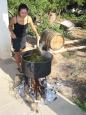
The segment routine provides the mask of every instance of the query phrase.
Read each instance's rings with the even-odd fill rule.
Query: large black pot
[[[30,50],[26,52],[22,55],[22,68],[23,72],[26,76],[30,78],[30,77],[35,78],[33,77],[38,78],[42,78],[50,74],[51,70],[51,64],[52,58],[52,54],[48,53],[50,55],[43,55],[48,59],[46,61],[40,62],[36,62],[26,61],[24,58],[24,57],[29,56],[31,56],[33,51],[35,50]]]

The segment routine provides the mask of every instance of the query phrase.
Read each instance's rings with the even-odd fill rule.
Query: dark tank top
[[[17,15],[16,17],[16,24],[14,24],[14,28],[13,32],[15,33],[16,37],[21,39],[23,37],[27,34],[28,21],[27,19],[27,24],[23,25],[18,23]]]

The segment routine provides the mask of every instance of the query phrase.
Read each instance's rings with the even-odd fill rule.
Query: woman
[[[20,4],[18,10],[18,15],[14,16],[10,21],[9,26],[10,34],[11,32],[12,44],[14,49],[15,55],[15,59],[18,66],[18,69],[21,73],[21,57],[20,53],[25,47],[26,41],[25,43],[26,39],[25,41],[26,38],[25,37],[27,33],[27,29],[28,25],[31,25],[32,30],[35,32],[37,39],[37,44],[39,40],[39,35],[33,23],[32,19],[28,14],[28,7],[24,4]]]

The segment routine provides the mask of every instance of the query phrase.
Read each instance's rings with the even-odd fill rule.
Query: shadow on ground
[[[62,82],[64,85],[65,86],[73,88],[72,89],[72,93],[74,94],[72,94],[73,98],[80,99],[78,100],[82,103],[86,103],[86,81],[80,80],[75,80],[77,79],[73,80],[72,79],[70,80],[62,80]]]

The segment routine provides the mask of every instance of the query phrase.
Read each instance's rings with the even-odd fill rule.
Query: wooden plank
[[[67,45],[80,42],[84,40],[83,39],[80,39],[76,40],[66,40],[64,44],[65,45]]]
[[[60,53],[68,51],[73,51],[86,48],[86,46],[77,46],[79,47],[74,47],[64,48],[64,47],[59,50],[54,51],[50,49],[49,52],[52,53]]]

